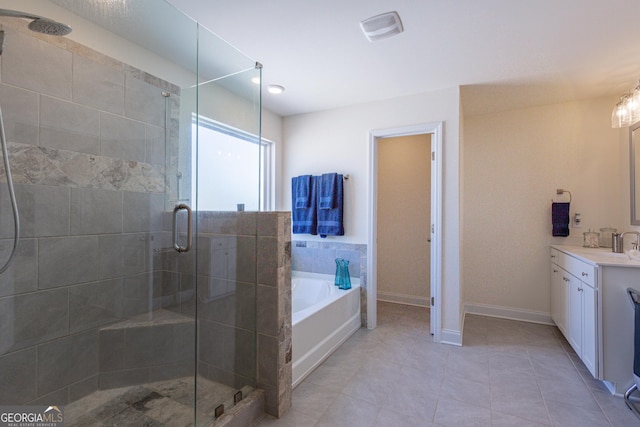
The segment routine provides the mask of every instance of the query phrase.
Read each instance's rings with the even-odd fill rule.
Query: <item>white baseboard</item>
[[[530,310],[482,304],[465,304],[465,314],[472,314],[522,321],[550,325],[555,325],[549,313]]]
[[[378,292],[377,293],[377,300],[379,301],[395,303],[410,305],[429,308],[430,306],[428,298],[403,294],[389,293]]]
[[[442,329],[440,337],[440,343],[459,346],[462,346],[462,335],[460,331]]]

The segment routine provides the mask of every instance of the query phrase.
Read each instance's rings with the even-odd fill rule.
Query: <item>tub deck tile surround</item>
[[[335,275],[335,258],[343,258],[349,260],[349,269],[350,277],[360,278],[361,306],[361,323],[364,328],[367,324],[367,277],[366,273],[367,265],[367,244],[356,244],[331,241],[314,241],[296,240],[291,242],[292,254],[292,270],[296,271]]]

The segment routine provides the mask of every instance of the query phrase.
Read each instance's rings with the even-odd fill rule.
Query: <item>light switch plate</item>
[[[572,218],[572,227],[575,228],[581,228],[582,226],[582,218],[580,213],[575,213]]]

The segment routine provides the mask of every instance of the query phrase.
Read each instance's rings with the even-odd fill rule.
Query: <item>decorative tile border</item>
[[[92,188],[138,192],[153,192],[160,193],[164,192],[164,170],[162,166],[139,162],[123,160],[104,156],[41,147],[29,144],[9,143],[9,150],[12,175],[15,183],[22,184],[29,184]],[[5,180],[4,166],[0,164],[0,176]]]

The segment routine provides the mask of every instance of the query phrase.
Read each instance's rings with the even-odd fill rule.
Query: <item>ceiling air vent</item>
[[[396,35],[403,32],[403,25],[397,12],[393,11],[375,16],[362,21],[360,24],[364,34],[369,41],[376,41]]]

